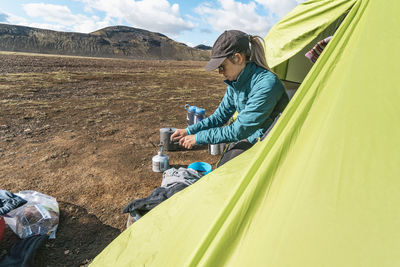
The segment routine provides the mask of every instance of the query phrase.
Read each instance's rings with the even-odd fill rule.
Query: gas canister
[[[169,159],[168,155],[164,154],[163,153],[163,146],[161,143],[159,146],[160,148],[157,154],[158,155],[153,156],[152,161],[152,168],[153,172],[163,172],[169,168]]]

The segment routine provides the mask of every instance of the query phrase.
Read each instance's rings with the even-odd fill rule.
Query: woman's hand
[[[179,141],[179,144],[187,149],[191,149],[196,143],[194,135],[187,135],[187,133],[186,129],[178,129],[170,136],[171,141]]]
[[[188,135],[184,137],[179,140],[179,145],[180,145],[186,148],[186,149],[190,149],[194,147],[197,143],[196,144],[195,136],[193,135]]]
[[[171,135],[170,140],[173,141],[179,141],[186,136],[187,136],[187,134],[186,129],[178,129]]]

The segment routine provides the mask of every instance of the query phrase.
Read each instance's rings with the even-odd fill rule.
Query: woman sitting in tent
[[[259,140],[274,121],[275,117],[283,111],[289,100],[288,96],[282,83],[275,74],[271,72],[266,62],[263,46],[258,36],[252,36],[237,30],[229,30],[220,35],[213,46],[210,60],[205,68],[208,72],[216,69],[226,78],[225,82],[227,86],[226,92],[221,103],[212,115],[201,121],[184,129],[178,129],[172,134],[171,139],[188,149],[197,144],[205,144],[232,143],[220,161],[219,166],[246,150]],[[231,124],[224,126],[234,114],[236,110],[238,114],[236,120]]]

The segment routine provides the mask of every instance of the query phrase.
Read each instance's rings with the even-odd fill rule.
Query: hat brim
[[[207,64],[206,63],[205,70],[208,71],[212,71],[218,68],[226,58],[227,57],[223,57],[219,58],[211,58]]]

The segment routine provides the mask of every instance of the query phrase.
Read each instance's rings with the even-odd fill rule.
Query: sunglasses
[[[225,71],[226,68],[225,65],[226,64],[225,61],[218,67],[218,71],[221,72]],[[234,60],[235,56],[234,54],[230,55],[226,58],[232,62]]]

